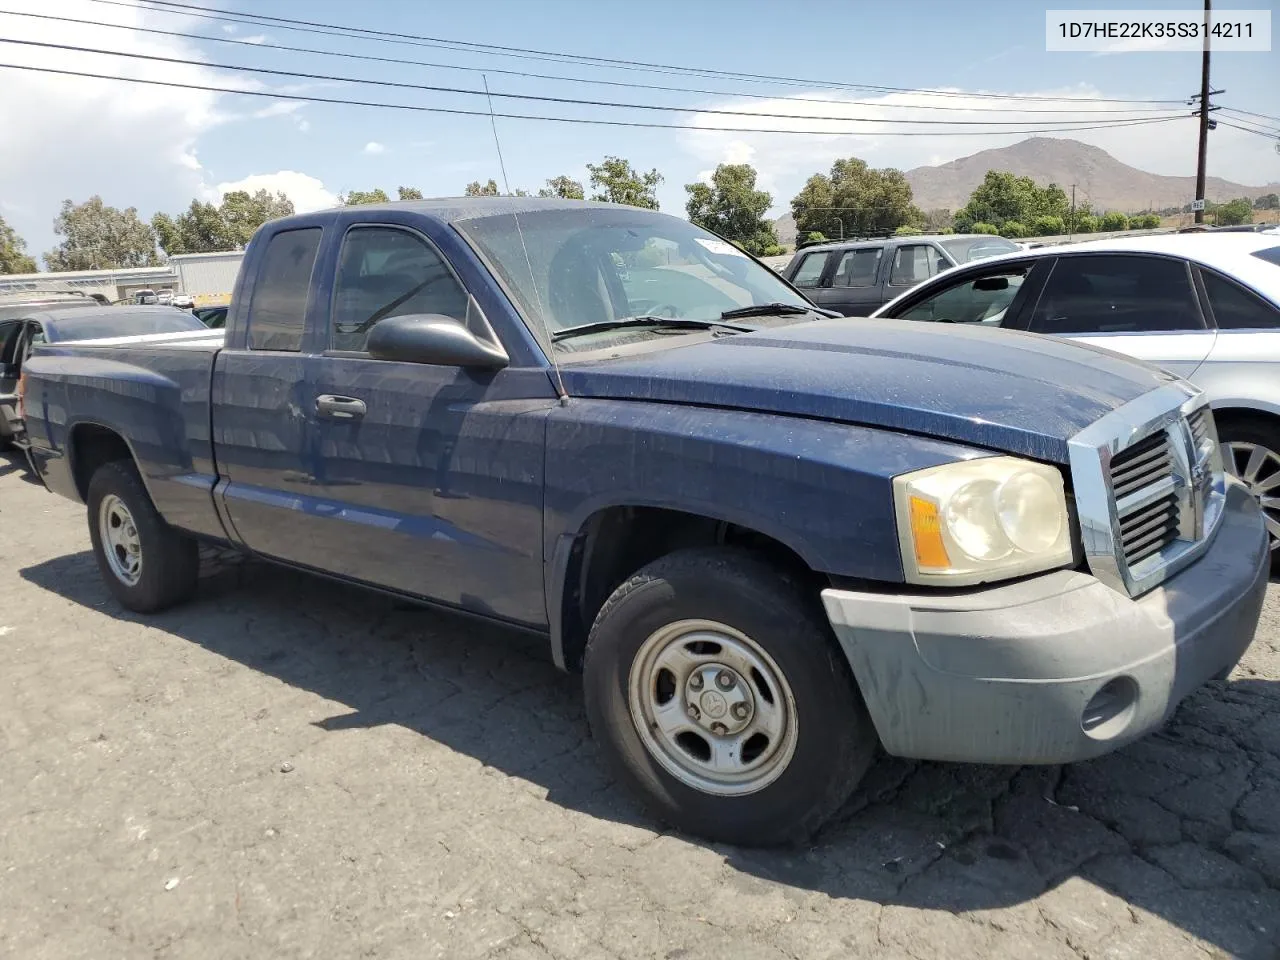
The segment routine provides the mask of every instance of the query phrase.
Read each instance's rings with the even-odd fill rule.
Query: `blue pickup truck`
[[[589,724],[608,761],[660,818],[691,833],[742,844],[771,844],[811,834],[848,796],[876,754],[1006,764],[1067,762],[1103,754],[1159,726],[1189,692],[1229,670],[1252,641],[1268,576],[1267,539],[1255,500],[1223,471],[1212,414],[1195,388],[1159,370],[1092,348],[1010,331],[831,318],[735,246],[675,217],[614,205],[515,197],[355,206],[267,223],[247,248],[222,342],[42,346],[25,367],[22,394],[34,465],[50,490],[87,504],[89,534],[105,582],[124,607],[146,613],[188,600],[196,589],[200,541],[546,635],[556,665],[582,673]]]

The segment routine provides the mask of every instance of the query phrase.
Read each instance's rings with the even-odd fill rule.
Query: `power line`
[[[0,43],[28,47],[103,55],[128,59],[293,78],[472,96],[485,96],[553,104],[621,109],[758,118],[858,123],[921,125],[1023,127],[1047,122],[1036,120],[1008,121],[966,120],[886,119],[758,112],[711,108],[701,108],[580,99],[527,94],[492,92],[472,89],[313,73],[207,62],[192,63],[189,59],[29,40],[22,40],[0,37]],[[1059,130],[1089,129],[1090,120],[1053,121]],[[1164,118],[1173,119],[1181,114],[1167,114]],[[1016,130],[984,132],[1017,132]]]
[[[1249,116],[1280,123],[1280,117],[1240,109],[1228,106],[1224,106],[1222,109],[1235,114],[1243,114]]]
[[[259,28],[269,26],[302,32],[316,32],[349,38],[354,34],[374,41],[444,48],[464,52],[506,56],[522,59],[549,60],[580,65],[688,76],[709,76],[743,81],[862,90],[885,93],[908,93],[945,97],[971,97],[969,93],[928,88],[907,88],[868,84],[857,84],[761,74],[754,74],[573,54],[456,40],[265,15],[161,0],[141,0],[151,12],[192,15],[205,19],[251,25]],[[1044,102],[1065,102],[1161,104],[1183,104],[1183,100],[1161,99],[1086,98],[1003,94],[986,94],[987,99]],[[120,0],[94,0],[94,2],[137,9],[134,5]]]
[[[371,62],[454,70],[594,85],[763,100],[777,100],[779,95],[719,90],[536,73],[498,68],[460,65],[295,46],[264,41],[259,43],[227,37],[205,35],[78,18],[17,11],[0,11],[4,15],[83,25],[204,42],[213,42],[261,50],[267,49]],[[873,106],[883,109],[895,109],[1028,114],[1045,114],[1164,113],[1168,107],[1139,107],[1091,109],[1014,107],[1006,108],[958,106],[938,104],[889,104],[878,101],[786,96],[787,101],[802,103],[819,103],[850,106]],[[1094,99],[1078,99],[1083,104],[1102,102]],[[985,99],[984,94],[967,94],[974,99]]]
[[[490,117],[488,111],[356,100],[233,88],[131,77],[0,62],[0,69],[11,69],[29,72],[133,83],[151,86],[202,91],[289,101],[308,102],[466,116]],[[562,117],[509,113],[493,113],[497,118],[575,124],[654,129],[680,129],[714,133],[718,132],[832,136],[974,136],[974,131],[903,131],[899,130],[873,131],[793,130],[770,128],[709,127],[686,124],[669,124],[628,121]],[[1063,128],[1055,127],[1027,130],[987,132],[992,135],[1029,133],[1067,132],[1071,130],[1102,129],[1173,122],[1184,118],[1176,116],[1133,120],[1113,120],[1086,127]]]
[[[1259,129],[1236,124],[1226,120],[1220,119],[1216,121],[1218,125],[1257,135],[1275,141],[1280,142],[1280,131]]]

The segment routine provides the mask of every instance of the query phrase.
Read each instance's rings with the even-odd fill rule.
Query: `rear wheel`
[[[90,480],[87,498],[90,537],[100,571],[109,589],[123,606],[137,612],[154,612],[187,600],[195,590],[199,569],[198,546],[195,540],[175,530],[166,523],[153,506],[135,465],[130,461],[116,461],[101,465]]]
[[[1226,422],[1219,429],[1223,457],[1226,469],[1240,479],[1259,502],[1271,539],[1272,570],[1280,568],[1280,431],[1267,423],[1254,420],[1240,420]]]
[[[613,592],[596,619],[585,654],[584,677],[587,713],[593,732],[618,775],[660,819],[684,831],[718,841],[754,846],[806,839],[845,801],[873,758],[878,740],[852,677],[812,593],[753,555],[728,548],[678,551],[647,566]]]

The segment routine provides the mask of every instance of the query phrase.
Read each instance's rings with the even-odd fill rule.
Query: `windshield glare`
[[[175,310],[172,317],[159,314],[131,315],[122,310],[119,317],[106,316],[72,319],[61,319],[52,325],[55,339],[59,341],[68,341],[109,338],[206,330],[205,326],[192,315]]]
[[[459,222],[455,226],[471,241],[509,290],[537,336],[545,341],[558,330],[638,316],[655,316],[699,320],[717,320],[724,311],[757,304],[782,303],[808,308],[810,304],[767,268],[755,262],[732,245],[681,219],[631,208],[536,211],[514,215],[482,217]],[[773,322],[797,322],[794,315]]]
[[[980,237],[946,238],[938,242],[957,263],[961,264],[1001,254],[1016,252],[1021,248],[1016,244],[1003,238],[991,236]]]

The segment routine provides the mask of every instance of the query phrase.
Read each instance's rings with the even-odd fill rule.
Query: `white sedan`
[[[1263,508],[1272,537],[1273,556],[1280,566],[1280,239],[1265,233],[1203,233],[1113,239],[1029,250],[961,266],[935,276],[879,308],[872,316],[947,323],[979,323],[1082,341],[1148,361],[1192,381],[1207,393],[1213,408],[1227,466],[1249,486]]]

